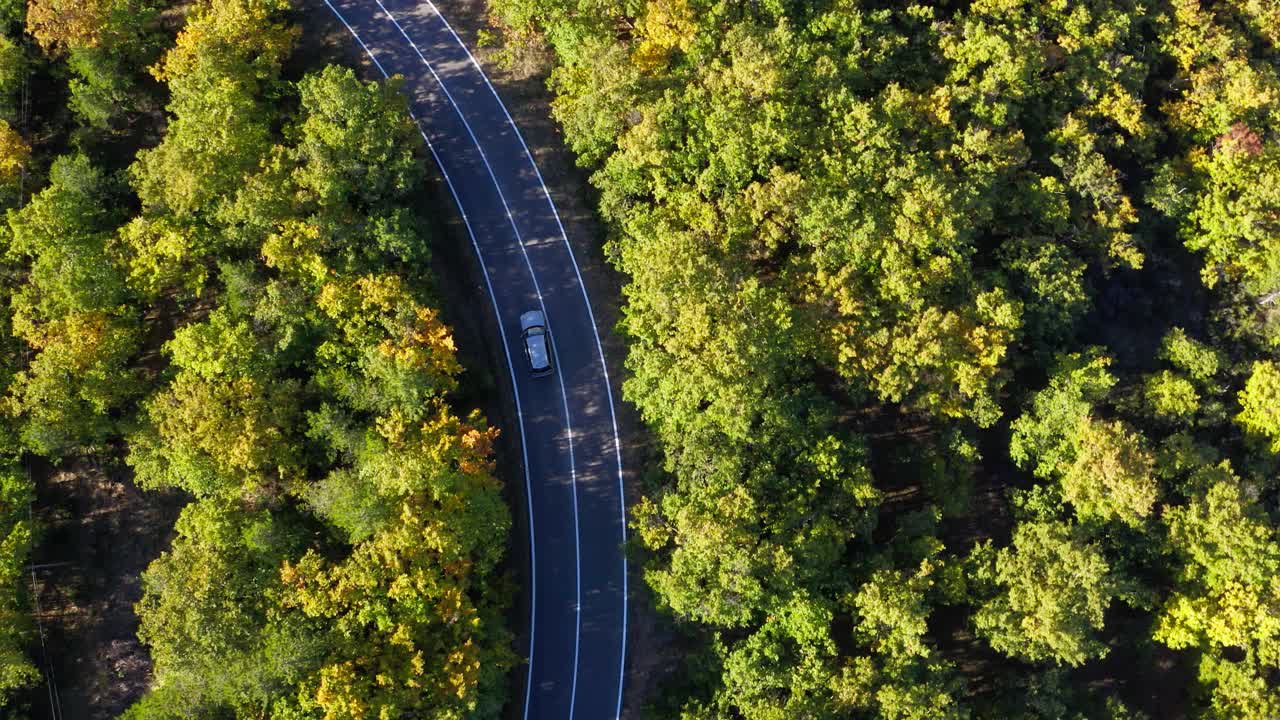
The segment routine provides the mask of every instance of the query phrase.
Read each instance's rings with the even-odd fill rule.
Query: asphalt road
[[[435,6],[428,0],[325,0],[385,76],[403,75],[413,112],[458,205],[485,274],[490,301],[503,333],[519,419],[531,530],[532,590],[529,660],[523,718],[600,720],[620,716],[626,639],[626,566],[622,548],[625,532],[619,447],[612,398],[597,329],[574,257],[550,197],[519,132],[483,72]],[[556,375],[531,378],[519,340],[519,314],[530,309],[544,309],[558,362]]]

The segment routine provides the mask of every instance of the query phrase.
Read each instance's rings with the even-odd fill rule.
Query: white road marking
[[[444,95],[454,109],[477,150],[503,207],[529,272],[554,346],[556,335],[550,314],[546,309],[535,271],[531,263],[520,232],[511,210],[482,145],[460,107],[455,101],[446,84],[403,28],[380,0],[374,1],[410,45],[441,88]],[[577,686],[581,628],[581,569],[579,520],[576,478],[576,467],[571,414],[568,406],[561,366],[557,362],[555,366],[565,417],[571,475],[572,505],[574,521],[575,556],[575,624],[574,653],[569,720],[573,720]],[[531,683],[527,682],[524,716],[527,720]],[[530,675],[532,671],[532,650],[530,656]]]
[[[532,506],[532,492],[527,449],[524,428],[524,421],[517,382],[505,331],[502,327],[500,311],[484,259],[469,219],[453,184],[430,140],[410,108],[410,115],[418,126],[422,136],[439,167],[462,218],[481,268],[499,327],[499,332],[510,375],[517,413],[521,429],[520,438],[523,460],[529,521],[531,565],[536,569],[536,543],[534,533],[534,516]],[[323,0],[365,52],[385,79],[390,77],[375,56],[330,0]],[[536,572],[531,572],[530,617],[530,658],[527,684],[531,683],[533,654],[535,646],[536,627],[533,620],[536,615]],[[527,717],[528,699],[526,695],[525,713]]]
[[[519,141],[548,202],[573,265],[595,334],[595,339],[605,383],[614,437],[614,446],[617,465],[621,518],[621,543],[624,548],[626,541],[626,505],[623,478],[623,468],[614,402],[599,331],[581,273],[554,202],[532,155],[518,127],[481,66],[432,0],[425,1],[444,24],[457,43],[464,51],[494,97]],[[627,561],[625,551],[622,556],[623,564],[623,615],[622,638],[616,717],[620,717],[626,653],[628,612],[628,579]]]

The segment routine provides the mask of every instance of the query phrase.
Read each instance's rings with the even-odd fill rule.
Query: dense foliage
[[[14,459],[20,452],[58,462],[88,455],[105,461],[146,489],[187,495],[170,547],[143,573],[139,637],[152,651],[152,686],[125,718],[495,718],[503,706],[506,673],[515,663],[504,615],[509,592],[500,571],[510,519],[493,463],[494,431],[477,412],[459,413],[452,398],[462,371],[424,270],[430,253],[421,201],[425,168],[422,141],[397,83],[362,83],[351,70],[331,65],[287,78],[285,68],[298,35],[288,0],[201,0],[189,6],[169,49],[157,5],[129,0],[30,0],[24,20],[45,79],[65,79],[70,112],[44,122],[41,149],[71,147],[38,164],[24,197],[12,191],[10,173],[30,159],[23,133],[0,127],[0,183],[13,198],[4,224],[4,350],[0,485],[0,706],[40,676],[24,654],[32,641],[23,572],[33,535],[27,512],[33,487]],[[10,63],[0,44],[0,84]],[[167,90],[167,118],[157,111]]]
[[[27,568],[37,530],[32,520],[31,506],[35,490],[21,463],[17,424],[0,409],[0,715],[9,717],[9,709],[20,695],[42,677],[29,652],[35,637],[31,597],[31,576]],[[32,163],[32,148],[24,134],[27,125],[22,108],[23,90],[32,60],[20,40],[18,8],[0,4],[0,211],[10,212],[23,202]],[[0,391],[12,392],[20,361],[21,343],[14,338],[16,328],[15,307],[19,302],[20,275],[6,257],[14,243],[0,230]]]
[[[147,106],[149,98],[141,85],[145,82],[142,70],[154,60],[161,44],[155,27],[160,3],[143,0],[29,0],[26,9],[26,28],[31,37],[49,54],[62,58],[70,75],[68,104],[88,126],[98,128],[125,124],[129,113]]]
[[[1178,713],[1217,718],[1270,718],[1280,712],[1280,481],[1280,12],[1256,0],[873,2],[861,0],[494,0],[495,15],[511,43],[548,44],[555,115],[595,187],[611,234],[607,252],[629,279],[622,326],[631,342],[625,391],[662,443],[667,469],[635,510],[634,523],[649,557],[645,575],[663,607],[704,647],[654,707],[661,718],[1056,718]]]
[[[31,499],[32,489],[27,477],[15,467],[6,467],[0,473],[0,708],[18,691],[39,679],[39,673],[27,655],[27,646],[31,629],[30,611],[27,605],[28,578],[25,567],[31,544],[33,529],[28,517],[28,504]]]

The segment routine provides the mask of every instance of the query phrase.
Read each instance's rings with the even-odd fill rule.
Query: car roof
[[[548,336],[544,333],[534,333],[526,336],[525,341],[528,348],[530,358],[530,362],[534,370],[541,370],[550,367],[550,360],[548,351],[547,338]]]
[[[520,317],[520,324],[522,332],[532,327],[539,326],[545,327],[546,323],[543,313],[538,310],[533,310],[522,313]]]

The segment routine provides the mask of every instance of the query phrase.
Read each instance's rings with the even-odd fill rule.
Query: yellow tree
[[[415,418],[430,408],[429,400],[452,390],[456,385],[455,377],[460,371],[450,330],[439,318],[437,312],[416,302],[398,275],[368,275],[349,281],[330,282],[321,289],[316,303],[336,325],[338,332],[317,350],[321,368],[318,377],[320,383],[354,408],[382,413],[393,409]]]
[[[1154,474],[1154,456],[1144,448],[1141,436],[1121,421],[1103,421],[1086,416],[1075,431],[1076,457],[1061,479],[1064,498],[1072,503],[1081,517],[1098,517],[1104,519],[1116,519],[1134,526],[1150,515],[1157,498],[1158,489]]]
[[[694,14],[687,0],[652,0],[647,3],[644,14],[637,27],[638,43],[634,51],[633,60],[644,71],[653,72],[665,66],[672,52],[687,49],[694,38],[697,28]]]
[[[286,605],[329,624],[333,638],[323,665],[300,684],[303,707],[321,712],[329,720],[375,717],[425,716],[447,720],[492,716],[498,709],[489,698],[511,661],[499,615],[494,613],[492,588],[479,589],[490,581],[502,551],[491,539],[505,535],[510,520],[492,471],[492,442],[497,432],[454,417],[438,402],[428,420],[417,425],[395,412],[379,421],[375,443],[363,452],[354,471],[380,495],[395,500],[396,512],[374,535],[356,545],[348,557],[335,563],[312,551],[281,569]],[[474,597],[489,597],[478,606]]]
[[[16,191],[23,173],[29,164],[31,151],[29,146],[19,133],[4,120],[0,120],[0,187],[9,192]]]
[[[1242,409],[1236,420],[1249,432],[1268,439],[1272,453],[1280,453],[1280,365],[1274,362],[1267,361],[1254,363],[1252,373],[1239,397]]]
[[[102,35],[113,8],[114,0],[32,0],[28,3],[26,21],[27,30],[46,51],[63,51],[73,48],[96,47],[102,40]]]
[[[140,333],[136,320],[111,316],[100,312],[77,312],[23,330],[23,336],[38,352],[28,367],[16,375],[6,400],[10,412],[24,420],[23,439],[36,452],[56,456],[83,444],[97,443],[108,437],[116,427],[110,413],[140,389],[139,379],[128,363],[138,347]]]
[[[1203,495],[1167,513],[1170,548],[1181,561],[1178,585],[1160,610],[1153,637],[1174,649],[1197,648],[1201,677],[1211,688],[1212,717],[1245,720],[1276,717],[1280,710],[1280,690],[1270,680],[1280,668],[1280,536],[1263,509],[1224,462],[1218,479]]]

